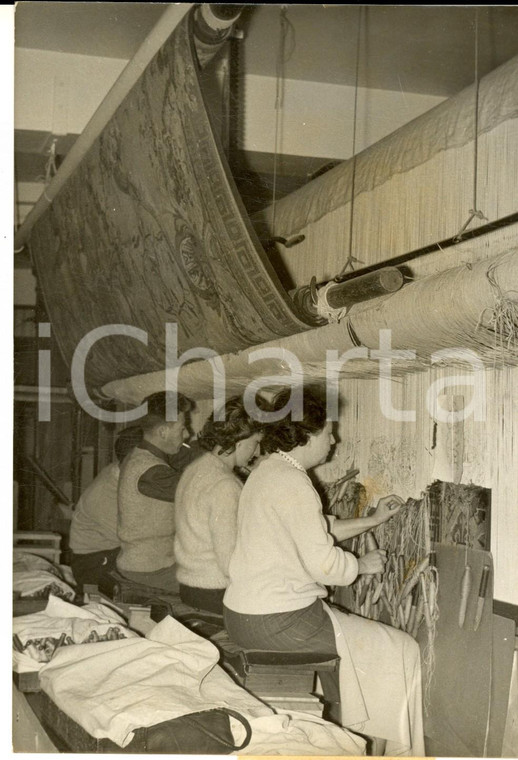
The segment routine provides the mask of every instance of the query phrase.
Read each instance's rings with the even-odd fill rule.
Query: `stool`
[[[316,672],[321,671],[335,671],[339,664],[339,657],[317,652],[307,653],[266,650],[254,650],[241,647],[230,640],[227,633],[224,631],[211,637],[211,641],[217,646],[221,654],[220,664],[238,684],[273,708],[294,709],[322,716],[324,705],[315,694]]]

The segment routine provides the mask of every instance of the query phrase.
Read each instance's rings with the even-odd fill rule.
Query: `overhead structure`
[[[403,126],[349,160],[344,161],[294,192],[254,215],[253,223],[260,236],[266,239],[276,234],[288,239],[297,238],[297,245],[288,249],[280,243],[271,255],[272,261],[278,260],[294,288],[304,287],[314,275],[319,283],[335,277],[350,253],[358,260],[353,267],[358,270],[388,262],[393,258],[454,237],[463,229],[466,233],[518,213],[518,55],[483,77],[478,84],[472,85]],[[481,215],[472,216],[475,182],[477,186],[476,199]]]
[[[292,193],[249,220],[238,195],[219,142],[212,129],[199,84],[200,65],[220,49],[241,6],[199,6],[188,13],[165,40],[65,181],[56,176],[59,191],[46,190],[52,202],[21,232],[29,245],[53,328],[65,359],[70,365],[79,344],[87,351],[86,376],[90,390],[125,403],[138,403],[145,395],[164,388],[166,324],[177,324],[178,354],[201,347],[222,358],[228,389],[241,389],[250,379],[271,374],[290,375],[288,352],[296,355],[305,371],[324,379],[326,350],[376,349],[380,330],[391,330],[393,348],[416,350],[416,362],[409,362],[408,370],[426,365],[434,351],[460,345],[480,352],[483,361],[515,362],[517,353],[518,231],[518,58],[512,59],[464,91]],[[213,365],[194,351],[180,375],[190,396],[200,398],[212,396]],[[360,356],[343,367],[343,375],[371,377],[374,363]],[[255,364],[249,360],[255,348],[277,349],[277,358]],[[284,289],[276,272],[287,271],[292,288]],[[343,271],[345,262],[355,262],[356,271]],[[266,254],[259,240],[274,241]],[[477,229],[484,234],[470,241]]]
[[[215,12],[203,15],[198,7],[184,17],[147,66],[41,216],[33,222],[27,237],[38,280],[57,340],[66,362],[70,365],[78,345],[97,329],[86,363],[87,384],[93,388],[114,379],[163,368],[165,361],[165,324],[177,323],[179,351],[201,346],[223,354],[309,328],[279,282],[243,208],[218,140],[213,132],[200,87],[195,30],[205,30],[201,49],[204,62],[209,58],[209,48],[220,48],[231,26]],[[109,326],[122,324],[134,330],[131,334],[112,336]],[[207,29],[214,20],[221,27],[211,42]]]
[[[368,353],[347,358],[340,370],[340,377],[369,378],[378,376],[379,364],[369,352],[379,348],[379,330],[390,330],[393,349],[414,351],[416,357],[394,363],[395,374],[429,367],[435,352],[458,347],[475,353],[486,367],[515,364],[518,356],[518,92],[518,57],[486,76],[480,83],[477,120],[474,113],[475,88],[467,89],[359,154],[355,162],[346,161],[276,203],[252,218],[261,239],[273,238],[273,216],[280,239],[272,256],[290,276],[293,286],[291,293],[305,312],[315,317],[319,286],[308,287],[311,279],[330,290],[344,284],[360,290],[365,278],[381,279],[386,270],[404,278],[405,286],[367,300],[350,301],[338,321],[322,319],[314,329],[260,345],[270,356],[257,361],[253,348],[222,356],[227,393],[240,392],[253,380],[275,375],[289,379],[293,372],[290,357],[297,356],[304,379],[326,379],[326,352],[362,349]],[[164,387],[164,372],[106,384],[103,393],[128,404],[139,403],[147,394]],[[213,395],[214,366],[204,360],[181,368],[180,387],[202,399]],[[361,262],[334,282],[328,280],[339,272],[347,257],[351,218],[351,187],[355,186],[352,252]],[[460,236],[472,205],[475,146],[478,152],[479,204],[487,219],[473,218]],[[298,244],[287,247],[282,241],[295,239]]]
[[[327,324],[302,333],[233,354],[224,355],[218,365],[206,360],[183,364],[178,374],[178,390],[200,399],[214,397],[215,387],[224,385],[227,395],[241,393],[253,382],[260,382],[265,389],[285,378],[286,382],[322,382],[327,379],[356,378],[376,378],[380,376],[380,358],[385,350],[404,351],[392,361],[391,371],[393,376],[426,369],[436,362],[462,366],[468,369],[498,368],[518,364],[518,227],[510,247],[504,236],[498,241],[499,255],[468,266],[462,265],[418,280],[395,293],[352,306],[347,316],[338,323]],[[145,397],[166,387],[166,372],[162,371],[111,382],[102,389],[104,396],[131,406],[140,404]]]

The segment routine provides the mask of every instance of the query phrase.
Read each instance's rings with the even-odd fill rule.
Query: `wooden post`
[[[72,442],[71,472],[72,490],[72,500],[74,504],[78,501],[81,493],[82,449],[83,427],[83,411],[79,405],[74,408],[73,417]]]

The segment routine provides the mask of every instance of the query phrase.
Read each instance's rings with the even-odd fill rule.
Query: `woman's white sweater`
[[[251,473],[243,488],[239,505],[236,547],[229,566],[230,582],[224,597],[224,605],[235,612],[246,614],[267,614],[297,610],[310,605],[318,598],[327,596],[326,585],[350,585],[358,575],[358,562],[354,555],[336,546],[323,513],[321,500],[306,472],[297,468],[277,454],[272,454]]]
[[[177,580],[182,584],[197,588],[224,589],[228,583],[228,565],[235,545],[237,526],[237,512],[242,483],[228,466],[214,454],[208,452],[189,465],[182,475],[176,491],[175,502],[176,531],[174,549],[177,566]]]

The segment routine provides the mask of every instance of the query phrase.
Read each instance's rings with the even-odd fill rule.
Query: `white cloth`
[[[269,614],[300,609],[327,595],[326,585],[350,585],[358,574],[358,561],[354,555],[336,546],[322,512],[321,500],[306,472],[298,469],[278,454],[274,453],[253,470],[243,488],[239,504],[237,542],[229,565],[230,583],[224,596],[224,604],[233,611],[244,614]]]
[[[116,627],[120,634],[128,638],[138,638],[137,634],[127,627],[125,620],[112,609],[102,604],[92,603],[79,607],[54,596],[50,596],[45,610],[27,615],[15,617],[12,626],[13,634],[17,634],[24,646],[28,641],[43,640],[48,637],[58,639],[64,634],[72,639],[75,644],[82,644],[94,630],[99,636],[105,635],[110,628]],[[34,661],[34,666],[30,668],[29,657],[26,653],[13,652],[14,667],[17,672],[23,672],[29,670],[39,670],[44,664]],[[69,645],[58,651],[53,657],[57,657],[59,651],[74,650],[79,647]],[[100,646],[102,642],[91,645]]]
[[[244,755],[281,755],[314,756],[330,755],[339,756],[365,756],[366,744],[364,739],[318,717],[301,712],[278,710],[277,714],[256,718],[251,721],[252,737],[250,744],[245,748],[233,754]]]
[[[150,726],[186,714],[220,706],[228,706],[253,717],[271,714],[271,710],[235,684],[226,673],[216,666],[220,654],[212,643],[194,634],[171,617],[165,617],[145,638],[90,644],[61,650],[40,672],[41,687],[59,707],[96,738],[107,737],[123,748],[132,740],[136,728]]]
[[[72,601],[76,595],[74,589],[53,573],[45,570],[39,570],[29,571],[13,572],[13,591],[19,594],[21,598],[34,597],[39,596],[43,598],[52,592]]]
[[[322,721],[296,717],[276,716],[271,709],[240,687],[217,665],[219,653],[212,643],[197,636],[171,617],[165,617],[144,639],[108,642],[62,649],[40,672],[40,682],[43,689],[63,711],[96,738],[108,737],[121,747],[127,746],[133,737],[135,729],[156,724],[186,714],[216,707],[227,706],[241,713],[251,723],[253,739],[246,749],[246,754],[284,754],[290,746],[299,754],[357,755],[362,753],[362,740],[345,730]],[[237,744],[241,737],[236,735]]]
[[[15,673],[38,672],[41,668],[43,664],[37,661],[27,654],[13,650],[12,659],[12,668]]]
[[[42,570],[53,574],[59,577],[62,576],[61,566],[57,566],[45,558],[20,549],[13,549],[13,573],[18,573],[28,571]]]
[[[13,591],[22,597],[43,596],[43,592],[48,590],[50,594],[54,591],[63,598],[73,600],[75,596],[75,592],[73,588],[74,582],[70,585],[70,578],[65,575],[64,567],[56,565],[45,558],[20,549],[13,549]]]
[[[359,733],[387,740],[386,754],[390,756],[425,756],[422,710],[422,688],[419,644],[407,634],[384,624],[354,615],[348,615],[323,604],[334,626],[338,654],[340,658],[339,670],[342,725]]]

